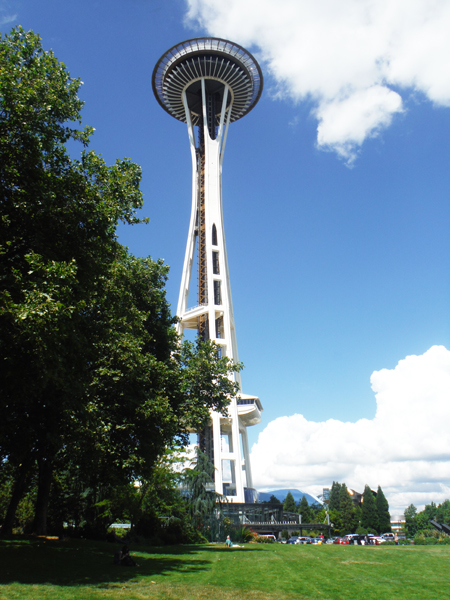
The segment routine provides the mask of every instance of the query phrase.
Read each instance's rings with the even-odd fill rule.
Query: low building
[[[391,515],[391,528],[392,532],[396,533],[400,532],[405,523],[405,518],[404,514],[400,514],[402,515]]]

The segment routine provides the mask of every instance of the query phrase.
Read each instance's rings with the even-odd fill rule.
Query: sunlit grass
[[[221,546],[179,546],[163,548],[130,547],[140,567],[114,567],[112,559],[116,546],[112,544],[75,540],[61,541],[40,539],[0,541],[0,600],[20,599],[41,600],[139,599],[172,600],[227,600],[354,599],[446,599],[450,597],[450,547],[422,546],[375,547],[359,546],[296,546],[247,544],[244,548],[228,550]]]

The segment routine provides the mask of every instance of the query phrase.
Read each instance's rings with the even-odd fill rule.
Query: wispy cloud
[[[447,63],[450,52],[450,3],[446,0],[340,0],[234,0],[186,0],[188,5],[188,20],[214,35],[231,39],[249,48],[257,47],[257,55],[274,79],[280,95],[299,103],[306,99],[314,103],[313,113],[318,123],[317,143],[319,148],[334,151],[351,165],[365,139],[376,136],[391,123],[396,114],[404,111],[404,101],[411,92],[417,91],[437,105],[450,106],[450,74]]]
[[[0,14],[0,25],[7,25],[8,23],[12,23],[17,20],[18,14],[17,16],[17,13],[13,15],[12,14],[1,16]],[[0,5],[0,12],[6,12],[6,8]]]
[[[362,419],[355,422],[343,422],[331,419],[324,422],[310,422],[301,414],[278,418],[267,425],[252,448],[251,459],[255,485],[260,489],[296,487],[317,495],[334,480],[346,483],[348,487],[363,491],[365,483],[373,487],[381,485],[390,503],[392,512],[402,512],[411,502],[418,506],[432,501],[440,502],[450,497],[450,367],[450,351],[442,346],[435,346],[420,356],[410,356],[400,361],[395,369],[376,371],[372,374],[371,382],[376,398],[376,412],[373,419]],[[301,403],[306,404],[309,399],[303,398]]]
[[[18,15],[16,14],[12,15],[6,15],[2,17],[0,17],[0,25],[11,23],[17,20]]]

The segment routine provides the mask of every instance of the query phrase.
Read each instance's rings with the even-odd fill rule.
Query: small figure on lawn
[[[114,564],[124,566],[139,566],[131,557],[129,553],[129,549],[126,544],[122,549],[117,551],[114,556]]]
[[[242,546],[235,544],[233,544],[231,540],[229,535],[228,535],[225,543],[228,548],[241,548]]]

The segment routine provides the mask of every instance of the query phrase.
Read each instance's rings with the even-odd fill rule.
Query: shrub
[[[240,527],[236,527],[230,530],[230,537],[233,542],[242,543],[253,541],[257,536],[256,532],[245,526]]]
[[[277,543],[272,538],[261,536],[256,536],[254,539],[255,542],[260,543],[265,543],[263,544],[272,543]]]
[[[418,534],[414,538],[414,545],[450,545],[450,538],[447,536],[442,536],[436,537],[434,536],[426,537],[423,533]]]

